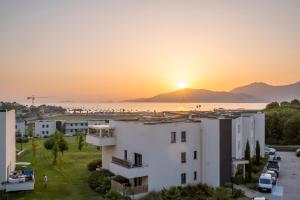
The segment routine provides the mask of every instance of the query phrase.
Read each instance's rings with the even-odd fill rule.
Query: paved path
[[[300,158],[296,157],[294,152],[279,152],[280,157],[281,156],[282,160],[280,164],[280,175],[277,184],[273,189],[272,194],[258,192],[245,187],[246,186],[239,185],[235,185],[234,187],[243,191],[244,191],[246,196],[250,198],[257,197],[265,197],[269,199],[270,200],[299,200],[300,198]]]

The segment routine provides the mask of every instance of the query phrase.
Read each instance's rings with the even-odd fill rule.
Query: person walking
[[[48,177],[45,175],[43,175],[44,188],[47,188]]]

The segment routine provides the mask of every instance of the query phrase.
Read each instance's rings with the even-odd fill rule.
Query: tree
[[[28,135],[28,137],[33,137],[33,130],[32,126],[29,125],[26,130],[26,135]]]
[[[291,101],[291,104],[294,105],[300,105],[300,101],[297,99],[295,99]]]
[[[279,103],[277,102],[271,102],[273,103],[269,103],[266,107],[267,111],[269,109],[272,109],[280,107]]]
[[[52,150],[53,156],[53,164],[55,165],[57,162],[58,152],[61,152],[63,156],[64,151],[67,151],[68,149],[68,145],[65,139],[64,138],[62,133],[57,130],[56,130],[53,135],[44,142],[44,147],[48,150]]]
[[[252,176],[252,166],[250,154],[250,148],[249,141],[247,140],[245,152],[244,158],[246,158],[244,159],[249,161],[249,162],[246,166],[247,176],[246,178],[247,182],[251,182]]]
[[[260,157],[261,159],[260,154],[260,144],[258,140],[256,142],[256,157],[255,155],[256,160],[255,158],[256,165],[259,165],[260,163]]]
[[[78,143],[78,149],[81,151],[83,147],[84,143],[83,134],[80,133]]]
[[[284,125],[284,130],[285,136],[284,141],[285,139],[286,143],[294,145],[299,145],[300,143],[300,114],[293,116],[286,121]]]

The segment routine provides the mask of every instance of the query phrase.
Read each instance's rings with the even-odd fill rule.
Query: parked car
[[[265,154],[268,155],[272,154],[276,152],[276,149],[272,148],[266,146],[264,149]]]
[[[275,185],[276,185],[277,181],[277,173],[276,172],[271,170],[267,170],[266,173],[266,174],[270,174],[272,178],[272,184]]]
[[[296,156],[299,157],[300,157],[300,149],[297,149],[296,152]]]
[[[271,194],[273,187],[272,180],[272,176],[269,174],[264,173],[262,174],[261,175],[259,179],[258,188],[259,191],[263,191],[270,192]]]
[[[278,179],[280,170],[280,165],[278,161],[269,161],[266,168],[268,170],[274,171],[276,174]]]

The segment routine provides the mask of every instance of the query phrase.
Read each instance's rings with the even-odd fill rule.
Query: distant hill
[[[293,84],[280,86],[275,86],[264,83],[254,83],[244,86],[238,87],[228,92],[226,91],[213,91],[202,89],[190,89],[190,88],[178,90],[173,92],[161,94],[148,98],[141,98],[135,99],[125,100],[125,102],[198,102],[227,103],[259,103],[275,101],[289,101],[295,99],[300,99],[300,82],[298,82]]]
[[[265,102],[263,99],[255,97],[251,95],[243,94],[233,93],[222,91],[213,91],[201,89],[191,89],[187,88],[189,89],[183,89],[168,93],[161,94],[153,97],[147,98],[141,98],[129,100],[126,100],[126,102],[210,102],[219,103],[219,102],[226,103],[224,102],[238,103],[245,102],[243,103]]]
[[[300,82],[299,82],[292,84],[279,86],[275,86],[259,82],[261,83],[254,83],[244,86],[238,87],[230,91],[231,93],[235,93],[236,94],[241,93],[253,96],[259,97],[268,101],[289,101],[295,99],[300,99]]]

